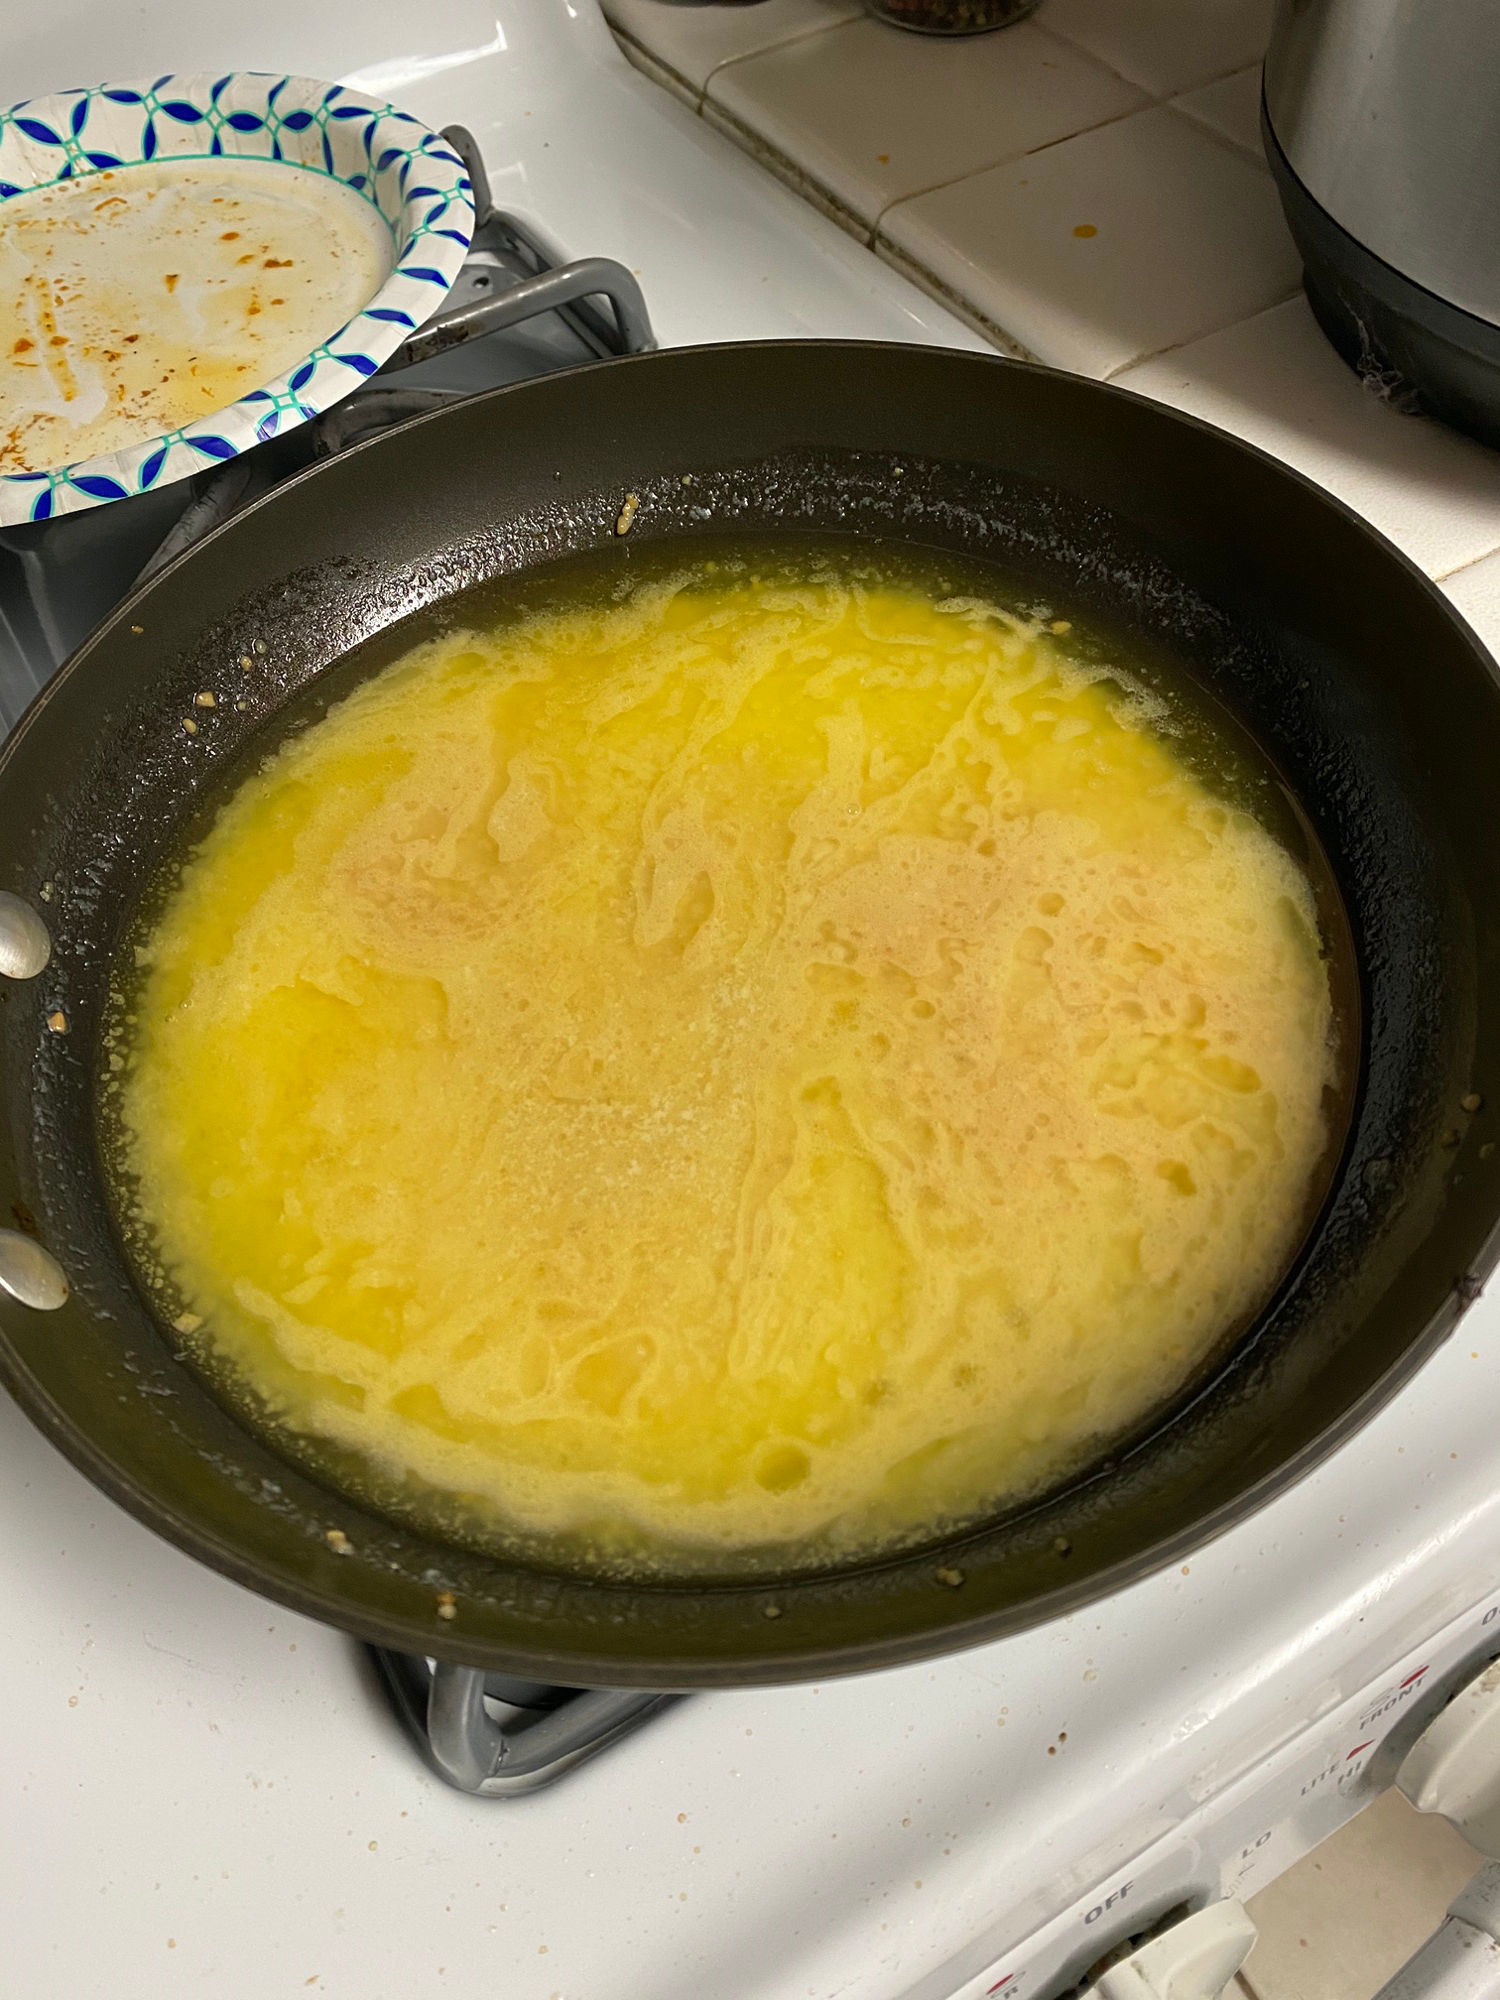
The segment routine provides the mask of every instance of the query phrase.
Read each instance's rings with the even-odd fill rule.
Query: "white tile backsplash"
[[[1363,514],[1428,571],[1438,576],[1500,548],[1500,455],[1434,422],[1399,413],[1367,391],[1329,346],[1300,296],[1269,312],[1130,369],[1117,378],[1120,385],[1156,397],[1237,433],[1293,464]]]
[[[1261,68],[1257,63],[1207,85],[1172,99],[1173,107],[1194,118],[1254,155],[1258,159],[1262,157],[1259,115],[1261,91]]]
[[[1106,67],[1026,21],[988,37],[956,41],[919,37],[865,18],[719,68],[710,79],[707,97],[788,157],[853,215],[871,225],[892,202],[1115,119],[1148,102],[1142,93]]]
[[[1260,60],[1269,37],[1274,0],[1044,0],[1041,17],[1051,31],[1068,37],[1156,96],[1173,95]]]
[[[761,0],[755,5],[714,6],[672,5],[669,0],[601,0],[602,10],[612,27],[700,93],[719,65],[862,15],[861,0]]]
[[[767,0],[752,6],[676,6],[657,0],[601,0],[637,60],[649,49],[655,74],[785,181],[976,325],[997,347],[1127,385],[1200,414],[1286,458],[1369,517],[1433,574],[1457,573],[1446,586],[1490,641],[1500,646],[1500,457],[1432,422],[1403,417],[1371,396],[1329,348],[1297,293],[1301,270],[1262,159],[1258,123],[1261,63],[1275,0],[1044,0],[1030,20],[983,37],[935,41],[872,22],[857,0]]]
[[[881,234],[1031,351],[1054,364],[1099,376],[1255,312],[1292,292],[1300,269],[1266,170],[1171,109],[1153,108],[893,207],[881,221]]]

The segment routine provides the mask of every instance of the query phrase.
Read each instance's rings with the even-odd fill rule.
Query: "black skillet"
[[[36,1422],[103,1489],[177,1544],[266,1595],[385,1645],[568,1684],[674,1687],[794,1680],[897,1662],[1008,1633],[1099,1597],[1182,1555],[1281,1491],[1352,1433],[1442,1342],[1495,1255],[1500,1129],[1500,694],[1489,658],[1432,585],[1356,516],[1288,470],[1219,432],[1093,382],[997,360],[916,348],[809,342],[670,351],[531,382],[413,422],[298,478],[246,510],[127,600],[60,672],[0,754],[0,886],[32,904],[53,935],[52,964],[25,983],[0,977],[0,1215],[47,1246],[73,1286],[60,1310],[33,1310],[0,1293],[0,1374]],[[995,560],[1060,599],[1172,650],[1266,745],[1323,843],[1346,908],[1360,980],[1361,1069],[1348,1140],[1331,1192],[1297,1269],[1215,1377],[1129,1450],[1022,1515],[899,1559],[798,1579],[630,1587],[474,1554],[393,1524],[320,1484],[242,1427],[179,1360],[124,1257],[106,1199],[96,1124],[98,1041],[109,963],[142,886],[203,800],[319,697],[309,686],[356,647],[370,667],[402,650],[405,620],[474,583],[564,554],[679,535],[815,531],[919,543]],[[640,501],[628,539],[614,533],[630,493]]]

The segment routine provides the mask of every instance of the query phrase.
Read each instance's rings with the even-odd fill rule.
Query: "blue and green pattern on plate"
[[[440,306],[462,267],[475,225],[472,191],[465,165],[447,143],[412,116],[339,85],[285,75],[237,73],[164,75],[153,81],[103,85],[30,100],[0,113],[0,204],[36,189],[104,170],[169,158],[233,156],[279,162],[337,178],[373,204],[393,232],[394,265],[384,283],[359,313],[289,370],[226,407],[175,430],[72,465],[0,474],[0,527],[75,512],[163,486],[246,450],[316,416],[359,386]]]

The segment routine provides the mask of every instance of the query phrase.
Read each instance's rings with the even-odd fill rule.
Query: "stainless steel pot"
[[[1496,163],[1500,160],[1500,9],[1493,0],[1280,0],[1264,73],[1263,134],[1289,222],[1303,255],[1309,300],[1334,345],[1374,388],[1392,398],[1422,405],[1493,443],[1500,443],[1500,237],[1494,225]]]

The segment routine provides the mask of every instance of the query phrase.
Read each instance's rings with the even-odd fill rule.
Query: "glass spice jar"
[[[1008,25],[1033,11],[1040,0],[865,0],[866,9],[875,19],[916,32],[934,35],[958,36],[985,33]]]

